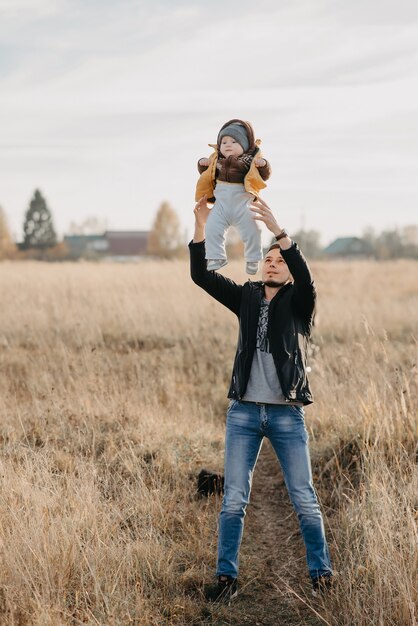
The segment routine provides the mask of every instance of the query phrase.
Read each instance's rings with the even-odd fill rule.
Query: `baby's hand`
[[[267,163],[265,159],[261,158],[257,158],[254,160],[256,168],[257,167],[264,167],[266,164]]]
[[[209,165],[209,159],[205,158],[201,158],[200,160],[199,158],[199,165],[204,167],[208,167]]]

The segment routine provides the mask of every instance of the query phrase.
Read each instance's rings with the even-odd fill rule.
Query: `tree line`
[[[0,207],[0,259],[17,259],[28,258],[44,260],[64,260],[69,258],[68,250],[63,242],[58,241],[51,211],[40,190],[36,188],[24,216],[21,243],[15,243],[11,236],[4,210]],[[363,244],[364,256],[380,260],[400,258],[411,258],[418,259],[418,226],[411,225],[398,229],[387,230],[378,233],[372,229],[367,229],[359,239]],[[185,257],[186,253],[186,243],[177,214],[168,202],[163,202],[158,209],[148,238],[147,254],[154,257],[168,259]],[[319,231],[302,229],[291,235],[308,258],[315,259],[325,256]],[[104,234],[104,223],[94,218],[89,218],[80,225],[71,222],[71,229],[74,234]],[[236,231],[230,229],[226,241],[228,258],[239,258],[243,256],[243,245]]]
[[[418,259],[418,225],[409,225],[401,228],[384,230],[380,233],[371,228],[366,229],[361,237],[357,238],[362,244],[362,256],[378,260],[394,259],[399,258],[409,258]],[[302,229],[292,234],[292,237],[298,244],[308,258],[313,259],[324,258],[326,249],[322,246],[320,233],[315,230],[306,230]]]
[[[25,213],[22,230],[22,241],[16,244],[12,239],[4,209],[0,205],[0,259],[23,259],[27,258],[51,261],[56,260],[64,260],[70,257],[65,243],[59,241],[54,226],[52,213],[45,199],[40,190],[36,189]],[[148,238],[147,251],[149,255],[167,259],[180,257],[185,255],[185,241],[182,235],[180,222],[176,213],[168,202],[163,202],[157,212]],[[82,235],[87,234],[103,235],[105,228],[105,223],[95,218],[87,218],[81,225],[71,222],[70,231],[74,234]]]

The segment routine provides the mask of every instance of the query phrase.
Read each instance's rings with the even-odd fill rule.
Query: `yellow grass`
[[[205,466],[222,471],[224,412],[237,331],[236,317],[198,289],[189,278],[187,262],[147,262],[136,265],[55,264],[3,262],[0,267],[0,364],[1,468],[0,523],[0,624],[130,624],[145,625],[205,623],[206,608],[198,589],[212,577],[216,550],[216,516],[220,503],[195,499],[195,475]],[[418,298],[417,263],[395,262],[316,263],[313,267],[319,290],[318,316],[313,338],[311,382],[317,402],[306,410],[315,477],[326,512],[334,564],[339,573],[336,592],[312,612],[314,623],[365,626],[414,624],[415,525],[413,511],[417,482],[413,462],[417,406],[417,346]],[[245,624],[245,602],[237,610],[222,623]],[[241,263],[232,263],[223,273],[245,281]]]

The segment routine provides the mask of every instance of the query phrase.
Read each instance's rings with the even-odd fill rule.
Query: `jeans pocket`
[[[228,406],[227,411],[227,416],[230,412],[238,402],[239,401],[235,399],[231,399]]]
[[[289,405],[289,406],[293,413],[302,419],[304,419],[304,411],[303,406],[295,405]]]

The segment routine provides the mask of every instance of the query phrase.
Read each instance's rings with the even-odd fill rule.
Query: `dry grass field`
[[[241,560],[242,593],[230,607],[209,607],[202,598],[202,585],[213,578],[219,498],[196,498],[196,475],[203,466],[222,471],[226,396],[236,341],[236,317],[192,284],[186,261],[119,265],[114,264],[9,262],[0,264],[0,436],[1,440],[0,551],[0,623],[8,626],[77,624],[102,625],[246,625],[410,626],[416,624],[414,581],[417,569],[415,501],[418,483],[414,461],[417,409],[418,264],[411,261],[386,262],[313,263],[319,293],[318,314],[310,366],[315,403],[306,410],[316,488],[322,503],[334,566],[338,573],[336,590],[323,601],[311,598],[300,535],[272,451],[265,445],[256,472],[253,499],[248,509]],[[241,262],[226,267],[224,273],[240,281],[245,280]]]

